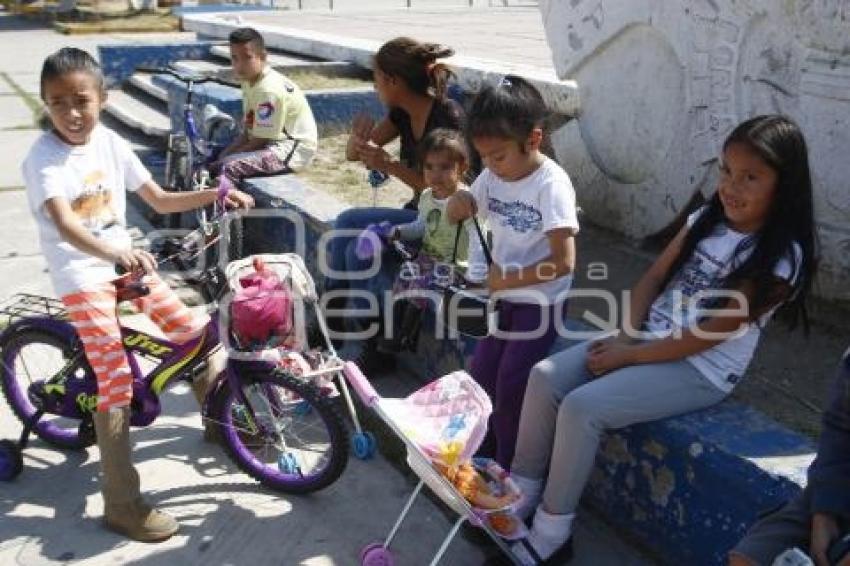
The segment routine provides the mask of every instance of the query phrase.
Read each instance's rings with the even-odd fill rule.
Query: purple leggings
[[[231,180],[237,182],[247,177],[259,175],[269,175],[289,172],[289,166],[277,154],[270,149],[266,148],[250,152],[244,152],[232,154],[223,159],[221,172]]]
[[[512,463],[525,391],[531,368],[546,357],[556,337],[555,316],[562,317],[566,310],[566,302],[547,306],[501,301],[499,315],[499,327],[502,331],[521,332],[530,332],[540,327],[543,309],[549,310],[548,326],[540,337],[531,339],[507,339],[490,336],[478,342],[470,366],[470,374],[489,395],[493,404],[493,412],[490,418],[485,446],[495,442],[495,460],[507,471]]]

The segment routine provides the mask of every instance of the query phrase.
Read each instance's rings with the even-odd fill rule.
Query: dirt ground
[[[313,187],[323,190],[342,201],[355,206],[373,206],[373,196],[377,196],[377,206],[399,208],[412,197],[412,190],[396,178],[392,178],[374,192],[367,180],[368,172],[362,163],[345,161],[345,147],[348,137],[348,133],[329,132],[320,138],[318,151],[311,166],[297,174]],[[393,155],[398,154],[398,143],[387,145],[388,152]]]
[[[367,87],[373,83],[369,79],[347,76],[338,76],[325,74],[315,71],[286,71],[285,75],[303,90],[313,90],[336,89]]]

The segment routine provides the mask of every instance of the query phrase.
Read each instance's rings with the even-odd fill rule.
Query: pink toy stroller
[[[380,397],[356,365],[347,361],[344,374],[363,402],[374,410],[406,445],[408,463],[420,480],[385,540],[368,545],[361,551],[362,566],[393,566],[395,562],[389,548],[392,541],[424,484],[459,516],[429,565],[436,566],[465,521],[482,528],[513,562],[518,564],[506,541],[524,538],[528,534],[524,524],[512,514],[512,509],[522,496],[515,484],[495,462],[487,460],[471,460],[471,456],[478,448],[486,432],[487,421],[492,409],[488,396],[466,372],[458,371],[443,376],[403,399]],[[477,501],[462,484],[447,479],[446,470],[464,469],[473,469],[486,485],[497,505],[478,506],[469,501]]]

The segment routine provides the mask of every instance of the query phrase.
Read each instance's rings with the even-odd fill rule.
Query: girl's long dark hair
[[[801,320],[806,333],[809,327],[806,302],[817,266],[817,241],[815,232],[812,187],[806,142],[797,124],[784,115],[764,115],[747,120],[734,129],[723,144],[724,151],[732,144],[743,144],[753,151],[777,173],[776,189],[767,219],[762,228],[739,244],[732,257],[739,258],[746,247],[754,246],[752,253],[740,262],[734,263],[731,272],[722,284],[726,289],[736,288],[746,281],[754,286],[749,307],[749,313],[757,313],[776,301],[776,282],[774,270],[778,262],[784,258],[790,262],[792,271],[789,281],[792,292],[779,311],[792,329]],[[681,251],[666,276],[663,287],[678,273],[693,254],[699,242],[710,235],[717,225],[725,221],[725,214],[717,191],[707,203],[704,211],[687,233]],[[798,263],[795,242],[802,253]]]
[[[383,72],[388,75],[399,78],[415,93],[423,95],[429,95],[441,100],[446,99],[449,81],[454,74],[448,66],[437,60],[454,55],[454,50],[449,47],[433,43],[422,43],[408,37],[398,37],[383,44],[377,52],[374,58],[375,65]]]

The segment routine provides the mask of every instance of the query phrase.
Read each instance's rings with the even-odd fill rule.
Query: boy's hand
[[[232,189],[227,192],[224,201],[224,203],[227,208],[240,208],[249,209],[254,207],[255,203],[253,197],[239,190]]]
[[[474,198],[468,191],[457,191],[449,200],[446,207],[447,217],[451,223],[458,223],[471,217],[477,213],[477,206]]]
[[[113,263],[122,267],[128,272],[133,272],[141,270],[148,274],[156,272],[157,262],[153,255],[146,251],[141,249],[123,249],[121,250],[114,250],[110,258]]]

